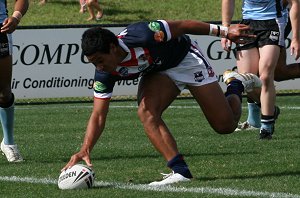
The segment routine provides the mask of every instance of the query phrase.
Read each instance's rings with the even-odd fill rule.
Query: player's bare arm
[[[293,35],[292,34],[291,49],[291,55],[294,55],[296,61],[300,56],[300,34],[299,30],[300,22],[300,4],[299,0],[288,0],[288,2],[290,5],[290,16]]]
[[[234,42],[239,43],[244,43],[243,38],[255,37],[255,35],[249,34],[246,32],[251,29],[250,28],[249,26],[242,24],[238,24],[228,27],[216,25],[203,22],[194,20],[186,20],[180,21],[167,21],[173,38],[175,38],[179,36],[184,34],[205,35],[210,35],[220,37],[227,38]]]
[[[14,10],[12,16],[11,16],[7,18],[3,21],[3,25],[1,28],[1,32],[4,33],[10,33],[14,32],[19,23],[21,19],[26,13],[28,9],[29,4],[28,0],[16,0],[15,3]]]
[[[109,100],[97,99],[96,97],[94,100],[94,104],[93,111],[89,119],[87,127],[86,132],[82,146],[79,152],[73,155],[70,160],[62,170],[65,170],[74,165],[80,161],[84,160],[85,162],[88,166],[92,166],[92,164],[90,160],[90,153],[101,135],[104,129],[109,107]]]
[[[235,0],[222,0],[222,25],[226,27],[229,27],[231,24],[232,18],[234,14]],[[230,51],[232,43],[231,42],[231,41],[226,38],[222,38],[221,41],[222,48],[226,51]]]

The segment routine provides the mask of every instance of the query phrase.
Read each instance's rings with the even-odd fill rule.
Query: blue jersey
[[[7,1],[5,0],[0,0],[0,24],[2,24],[5,18],[6,19],[7,17],[7,11],[8,13],[7,8]]]
[[[111,73],[95,70],[94,96],[97,98],[110,98],[116,81],[130,79],[134,79],[151,72],[156,72],[166,70],[170,68],[175,67],[182,61],[189,51],[191,44],[191,40],[187,35],[183,35],[177,38],[172,38],[169,27],[166,21],[162,20],[150,22],[141,22],[130,25],[125,29],[118,36],[120,46],[129,54],[118,66],[115,72]]]
[[[282,0],[243,0],[243,1],[242,11],[243,19],[258,20],[266,20],[275,19],[281,17],[282,17],[282,12],[283,8],[282,4]]]

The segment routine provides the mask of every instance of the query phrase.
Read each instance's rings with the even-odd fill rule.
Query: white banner
[[[41,98],[80,97],[93,96],[93,92],[92,88],[94,73],[94,66],[86,62],[86,60],[82,55],[80,45],[82,33],[88,28],[59,28],[51,29],[18,29],[13,35],[13,41],[14,45],[13,52],[13,73],[12,88],[16,98],[22,99]],[[222,50],[219,38],[208,36],[192,36],[192,39],[196,40],[213,67],[217,75],[220,76],[219,81],[221,86],[225,91],[225,86],[221,78],[222,73],[227,69],[231,69],[235,67],[236,63],[233,52],[228,53]],[[117,81],[113,95],[136,95],[138,80]],[[276,89],[300,89],[300,79],[276,83]],[[125,27],[107,27],[116,34],[120,32]],[[289,57],[289,47],[287,53],[288,58],[287,62],[293,62],[293,57]]]

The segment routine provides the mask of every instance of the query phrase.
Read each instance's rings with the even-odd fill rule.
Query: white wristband
[[[218,33],[216,33],[212,30],[218,29],[219,31],[219,26],[218,26],[214,24],[210,24],[210,28],[209,35],[216,36],[217,36]]]
[[[228,27],[222,26],[220,26],[220,37],[227,38],[228,32]]]
[[[20,21],[23,16],[21,12],[19,11],[14,11],[12,15],[12,17],[16,19],[20,22]]]

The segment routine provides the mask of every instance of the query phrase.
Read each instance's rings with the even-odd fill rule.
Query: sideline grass
[[[87,12],[83,14],[79,13],[79,0],[48,0],[48,3],[42,6],[38,5],[39,0],[30,0],[30,6],[28,12],[19,25],[25,26],[40,25],[58,25],[81,24],[126,24],[137,21],[160,19],[195,19],[205,21],[221,21],[221,1],[201,0],[194,1],[186,0],[168,0],[164,1],[156,0],[113,0],[115,1],[107,0],[98,1],[104,10],[104,17],[99,21],[85,21],[89,16]],[[236,9],[234,20],[240,19],[241,15],[241,4],[242,0],[236,0]],[[12,5],[12,1],[8,1],[10,9]]]
[[[284,96],[276,98],[282,113],[277,123],[274,139],[270,141],[261,141],[257,139],[258,131],[235,133],[228,135],[220,135],[213,132],[194,100],[186,99],[176,100],[166,112],[164,116],[178,142],[178,146],[185,157],[195,178],[193,182],[178,185],[174,187],[196,188],[233,189],[238,192],[236,197],[245,197],[241,192],[245,191],[266,192],[268,196],[274,193],[287,193],[295,197],[300,196],[300,163],[299,150],[300,146],[299,135],[300,122],[300,96]],[[74,152],[79,150],[88,118],[92,107],[91,104],[79,104],[25,105],[17,105],[15,134],[16,140],[25,159],[25,163],[15,164],[8,164],[4,158],[0,158],[1,178],[5,176],[22,178],[29,177],[42,179],[46,178],[55,181],[58,177],[59,171],[69,159]],[[92,153],[92,159],[95,169],[97,181],[104,181],[110,184],[117,182],[125,185],[132,184],[145,184],[161,178],[159,172],[168,172],[165,162],[149,142],[136,115],[136,101],[112,102],[105,132],[95,147]],[[149,197],[224,197],[225,195],[205,191],[201,193],[189,192],[160,192],[147,190],[143,191],[127,188],[117,188],[112,185],[100,186],[91,190],[75,191],[60,191],[56,185],[6,181],[1,180],[0,197]],[[263,197],[253,195],[248,197]]]

